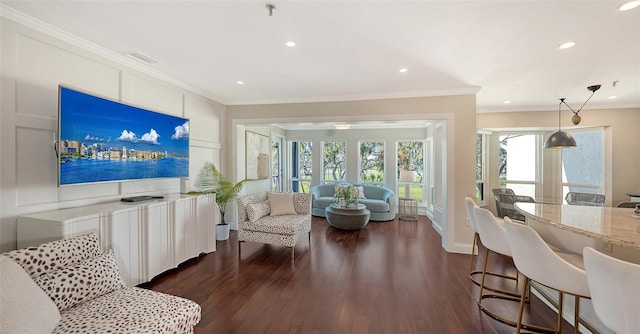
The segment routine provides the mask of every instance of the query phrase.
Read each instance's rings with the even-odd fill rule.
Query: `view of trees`
[[[499,156],[498,160],[499,174],[499,180],[507,180],[507,145],[510,140],[514,138],[520,137],[523,135],[517,134],[515,135],[510,135],[500,136],[499,141]]]
[[[323,142],[323,153],[324,157],[323,161],[324,177],[324,182],[333,182],[342,181],[345,179],[347,166],[346,165],[346,144],[343,140],[339,142]]]
[[[422,141],[405,141],[397,143],[398,178],[401,170],[414,171],[418,174],[415,182],[422,182],[424,177],[424,146]]]
[[[380,141],[373,141],[369,142],[360,142],[360,179],[362,182],[383,184],[384,178],[384,142]]]
[[[302,179],[311,178],[312,174],[312,142],[308,141],[298,141],[299,157],[299,178]]]

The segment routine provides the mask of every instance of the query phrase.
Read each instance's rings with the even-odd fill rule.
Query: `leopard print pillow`
[[[265,200],[260,202],[248,204],[246,207],[247,216],[251,222],[255,222],[259,219],[270,214],[271,210],[270,204],[269,200]]]
[[[126,287],[120,275],[115,259],[113,250],[110,250],[100,255],[75,265],[63,268],[59,270],[41,276],[35,279],[36,284],[54,301],[60,311],[66,310],[84,301],[92,299],[121,288]]]
[[[96,233],[90,233],[74,237],[45,243],[38,246],[34,246],[8,252],[4,254],[22,266],[27,273],[34,279],[41,275],[78,263],[101,254],[101,248]]]

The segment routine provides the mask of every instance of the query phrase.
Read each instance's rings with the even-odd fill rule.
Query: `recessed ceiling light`
[[[609,96],[608,99],[617,99],[617,96]]]
[[[296,46],[296,42],[292,41],[288,41],[284,44],[286,44],[286,46],[290,47],[294,47]]]
[[[558,46],[558,49],[567,49],[572,47],[576,45],[577,42],[573,41],[568,41],[563,43]]]
[[[409,70],[406,68],[400,68],[399,71],[401,73],[405,73]]]
[[[640,0],[635,0],[637,1],[631,1],[626,3],[619,7],[619,10],[622,11],[626,11],[637,7],[640,6]]]
[[[237,81],[238,86],[239,85],[243,85],[244,83],[244,81],[239,81],[241,80]]]
[[[508,100],[507,100],[502,103],[506,104],[510,104],[512,102]]]

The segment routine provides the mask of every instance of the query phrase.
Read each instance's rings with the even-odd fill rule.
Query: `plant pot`
[[[216,225],[216,240],[222,241],[223,240],[228,240],[229,238],[230,225],[228,224],[219,224],[221,225]]]

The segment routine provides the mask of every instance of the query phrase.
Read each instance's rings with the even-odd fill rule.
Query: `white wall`
[[[139,194],[166,194],[180,192],[180,179],[170,179],[107,183],[88,185],[57,187],[57,161],[53,146],[57,133],[58,84],[65,84],[99,95],[172,115],[191,118],[190,182],[194,181],[197,172],[204,161],[212,161],[217,164],[225,162],[221,159],[221,142],[225,135],[221,128],[224,121],[225,107],[190,90],[134,69],[102,54],[90,51],[79,43],[69,42],[49,33],[45,27],[29,26],[1,17],[1,100],[0,124],[1,130],[0,161],[0,252],[16,248],[16,217],[22,214],[118,200],[122,197]]]

